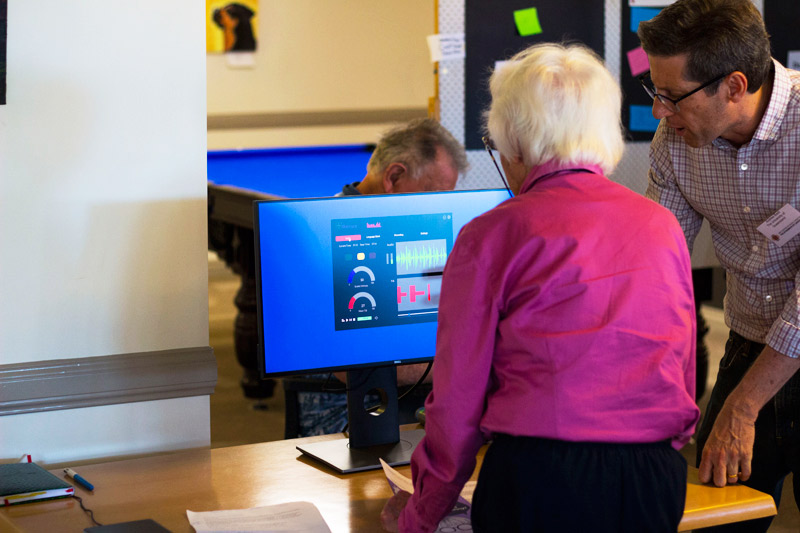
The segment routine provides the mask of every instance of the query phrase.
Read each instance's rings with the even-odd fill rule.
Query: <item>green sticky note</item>
[[[518,32],[522,36],[526,36],[543,33],[539,20],[537,7],[530,8],[514,11],[514,18]]]

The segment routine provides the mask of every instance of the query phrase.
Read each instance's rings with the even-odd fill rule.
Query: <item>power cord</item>
[[[73,494],[73,498],[77,500],[82,510],[88,514],[92,522],[97,526],[101,526],[104,524],[99,523],[94,517],[93,511],[89,509],[84,506],[82,498],[78,496]]]

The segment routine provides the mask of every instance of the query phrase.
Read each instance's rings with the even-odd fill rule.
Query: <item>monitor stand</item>
[[[399,431],[399,413],[398,409],[396,367],[391,366],[351,371],[347,372],[349,439],[338,439],[298,445],[297,449],[311,458],[324,464],[342,474],[381,468],[379,458],[392,466],[408,464],[415,447],[424,435],[424,430]],[[380,404],[377,409],[366,411],[365,398],[369,393],[378,394],[380,398]]]

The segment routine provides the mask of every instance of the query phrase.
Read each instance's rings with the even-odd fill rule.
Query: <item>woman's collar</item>
[[[595,164],[577,163],[563,162],[555,160],[551,160],[533,167],[529,172],[520,190],[520,194],[528,191],[538,182],[553,176],[566,173],[583,172],[588,172],[602,175],[603,171],[599,166]]]

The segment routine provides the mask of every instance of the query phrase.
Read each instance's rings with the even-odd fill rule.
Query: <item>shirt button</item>
[[[751,212],[751,208],[749,206],[745,206],[743,209],[743,210],[745,213],[749,213]]]
[[[744,171],[745,171],[749,168],[748,164],[744,163],[740,165],[740,169]]]
[[[751,249],[753,252],[757,252],[759,249],[760,248],[756,245],[753,245],[751,248]]]
[[[765,299],[767,302],[771,302],[773,298],[772,297],[771,295],[767,295],[766,294]]]

